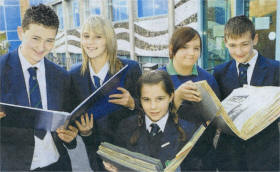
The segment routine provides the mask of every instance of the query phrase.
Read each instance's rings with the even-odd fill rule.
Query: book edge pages
[[[102,142],[97,153],[101,156],[105,156],[104,158],[108,159],[112,158],[110,159],[115,163],[119,164],[119,166],[124,166],[128,168],[130,168],[134,170],[145,171],[162,171],[163,169],[162,165],[160,161],[160,160],[150,157],[146,155],[135,152],[130,151],[126,149],[106,142]],[[144,158],[139,158],[139,156],[141,156]],[[130,159],[125,159],[126,157]]]
[[[176,155],[174,159],[172,159],[168,165],[164,170],[164,172],[171,172],[175,171],[182,162],[187,156],[188,154],[199,139],[204,132],[206,128],[204,125],[200,125],[200,126],[197,130],[193,135],[191,138]]]
[[[219,117],[220,117],[221,120],[217,120],[218,122],[219,123],[221,122],[225,124],[217,124],[223,129],[226,130],[225,127],[227,127],[235,134],[239,137],[242,137],[240,133],[236,127],[235,126],[233,122],[227,114],[219,99],[206,80],[202,80],[197,82],[196,83],[201,85],[209,94],[214,102],[214,103],[219,109],[217,113],[216,114],[216,118]],[[225,125],[227,126],[224,126]]]

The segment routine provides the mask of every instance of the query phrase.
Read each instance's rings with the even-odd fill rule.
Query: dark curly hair
[[[43,4],[39,4],[39,5],[28,8],[25,13],[22,22],[22,26],[23,30],[25,30],[29,29],[29,25],[32,24],[40,24],[46,27],[50,27],[55,29],[58,30],[59,24],[59,20],[57,15],[54,10],[50,7]]]

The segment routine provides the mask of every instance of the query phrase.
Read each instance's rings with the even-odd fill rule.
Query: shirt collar
[[[173,64],[173,60],[170,60],[167,66],[166,66],[168,74],[171,75],[181,75],[177,73],[175,69]],[[197,67],[196,66],[198,65],[194,64],[193,66],[191,75],[193,75],[197,76],[198,74]],[[182,74],[181,76],[183,76]]]
[[[249,67],[254,67],[256,63],[258,56],[258,51],[254,49],[255,50],[253,50],[255,54],[253,58],[249,60],[246,64],[248,63],[249,65]],[[236,60],[236,67],[238,70],[238,66],[239,64]]]
[[[145,116],[146,129],[150,132],[151,130],[151,126],[149,126],[153,123],[156,123],[160,128],[160,129],[163,133],[167,122],[167,120],[169,116],[169,112],[167,112],[165,116],[162,117],[159,121],[155,122],[151,121],[149,117],[146,115]]]
[[[99,77],[99,78],[102,82],[104,81],[107,74],[109,70],[109,64],[107,61],[104,66],[102,68],[98,73],[95,73],[91,66],[90,62],[89,64],[89,68],[91,77],[95,76]]]
[[[33,65],[29,63],[23,55],[21,51],[21,45],[18,49],[19,58],[21,63],[22,69],[24,71],[29,71],[27,70],[31,67],[37,67],[38,72],[39,71],[42,71],[44,67],[44,58],[37,63]]]

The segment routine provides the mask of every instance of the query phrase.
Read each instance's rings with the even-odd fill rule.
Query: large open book
[[[44,130],[49,131],[55,131],[58,127],[64,125],[65,129],[71,124],[78,118],[83,114],[88,111],[89,107],[95,113],[93,118],[97,119],[101,118],[113,111],[117,110],[121,106],[114,104],[108,102],[110,94],[118,93],[117,87],[123,87],[124,83],[124,74],[127,70],[128,66],[126,65],[119,71],[108,80],[100,87],[97,89],[88,97],[75,108],[71,113],[58,111],[46,110],[31,107],[9,104],[0,102],[0,112],[4,112],[7,116],[1,119],[1,126],[9,127],[28,128],[32,128]],[[34,123],[23,124],[19,122],[18,118],[34,118]]]
[[[245,140],[254,136],[279,118],[280,114],[280,87],[267,86],[263,87],[246,86],[242,88],[235,89],[224,101],[220,102],[220,101],[206,81],[200,81],[195,83],[197,86],[202,96],[202,100],[199,104],[203,111],[202,116],[207,122],[207,126],[212,121],[225,132],[235,135]],[[187,156],[206,129],[204,125],[201,125],[197,130],[192,137],[168,164],[164,170],[160,160],[152,158],[148,156],[134,152],[129,151],[126,149],[107,143],[103,143],[99,146],[99,150],[97,152],[101,157],[104,160],[111,163],[121,170],[132,171],[164,171],[168,172],[175,171]]]
[[[219,129],[220,128],[225,132],[231,134],[236,135],[242,139],[246,140],[252,137],[264,129],[280,117],[280,87],[266,86],[261,87],[249,86],[247,85],[241,88],[236,89],[225,99],[221,103],[211,88],[206,81],[200,81],[196,83],[202,96],[201,106],[203,110],[202,116],[206,119],[212,119],[216,117],[214,121]]]
[[[164,171],[168,172],[175,171],[186,157],[188,155],[192,148],[206,129],[202,124],[196,131],[192,137],[185,145],[176,155],[173,159],[169,161],[167,166],[164,170],[164,167],[159,159],[156,159],[139,153],[130,151],[124,148],[119,147],[106,142],[101,143],[97,152],[97,154],[99,154],[103,160],[112,164],[117,167],[119,171],[140,171],[147,172],[160,171]]]

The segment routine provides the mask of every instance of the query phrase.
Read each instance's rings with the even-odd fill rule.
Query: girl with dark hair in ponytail
[[[196,129],[195,124],[179,119],[173,107],[174,89],[172,82],[167,72],[163,71],[151,71],[143,74],[139,79],[136,85],[136,101],[139,101],[140,109],[137,115],[132,116],[122,120],[116,132],[115,144],[128,149],[129,150],[147,155],[161,160],[162,164],[165,166],[167,161],[173,159],[178,152],[191,137]],[[109,171],[117,171],[117,168],[106,162],[103,162],[105,167]]]

